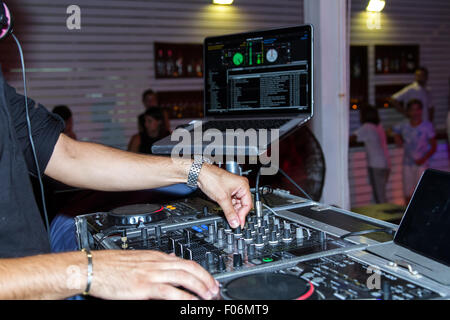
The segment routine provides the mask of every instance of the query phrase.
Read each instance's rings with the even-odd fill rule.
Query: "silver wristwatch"
[[[200,172],[202,167],[205,162],[210,164],[212,163],[210,159],[200,156],[194,156],[194,160],[193,164],[192,164],[189,172],[187,181],[187,185],[191,187],[197,187],[198,180]]]

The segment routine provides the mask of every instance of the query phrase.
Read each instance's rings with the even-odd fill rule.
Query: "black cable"
[[[28,130],[28,134],[36,167],[37,171],[38,180],[40,185],[42,204],[45,220],[48,235],[49,243],[51,242],[49,222],[45,200],[44,188],[42,180],[41,173],[36,153],[36,151],[32,134],[30,117],[29,114],[29,110],[27,94],[26,76],[24,58],[22,48],[19,41],[15,35],[12,32],[11,34],[15,41],[19,50],[22,68],[23,83],[24,87],[24,91],[26,114],[26,118]]]
[[[355,232],[351,232],[340,236],[340,239],[344,239],[351,236],[356,236],[368,234],[372,233],[381,232],[387,233],[391,235],[394,235],[395,231],[391,229],[385,228],[381,228],[379,229],[372,229],[359,231]]]
[[[280,168],[279,169],[278,169],[283,176],[284,176],[298,189],[310,200],[313,201],[312,199],[299,185],[291,178]]]
[[[255,201],[260,201],[260,193],[259,186],[260,182],[261,168],[259,168],[259,170],[257,172],[255,186]]]

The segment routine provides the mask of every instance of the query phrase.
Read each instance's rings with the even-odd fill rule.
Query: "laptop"
[[[260,155],[273,143],[307,122],[313,115],[313,29],[311,25],[291,27],[211,37],[204,39],[204,110],[205,118],[200,121],[195,121],[183,128],[192,134],[191,146],[193,153],[197,150],[204,150],[208,143],[193,136],[194,128],[201,129],[203,133],[209,129],[219,130],[223,135],[223,151],[219,147],[216,152],[225,154],[239,150],[247,155]],[[153,154],[169,154],[180,141],[174,134],[155,143],[152,147]],[[236,145],[232,136],[237,133],[231,130],[257,130],[258,142],[244,145]],[[262,129],[270,131],[266,139],[260,139],[259,133]],[[227,141],[227,135],[231,135],[231,139]],[[277,129],[277,132],[270,130]]]
[[[427,169],[423,174],[416,188],[393,240],[382,244],[372,246],[366,249],[368,251],[391,261],[402,261],[404,265],[409,264],[413,270],[444,285],[450,285],[450,173],[431,169]]]

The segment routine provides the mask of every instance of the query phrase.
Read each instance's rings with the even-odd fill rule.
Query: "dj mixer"
[[[427,279],[414,277],[406,272],[387,267],[387,262],[364,251],[369,246],[393,238],[388,234],[368,237],[362,236],[352,236],[352,232],[373,228],[396,229],[394,225],[295,196],[283,190],[273,190],[262,198],[265,202],[262,216],[258,218],[253,211],[248,215],[245,226],[232,229],[225,219],[219,206],[213,202],[201,197],[188,198],[164,204],[138,204],[118,208],[108,212],[97,212],[76,217],[77,235],[80,248],[108,250],[156,250],[177,255],[182,258],[196,261],[212,274],[221,284],[221,299],[300,299],[441,299],[450,297],[450,289]]]

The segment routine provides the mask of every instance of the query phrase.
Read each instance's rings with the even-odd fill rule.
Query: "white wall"
[[[99,142],[124,149],[131,135],[136,132],[136,115],[142,112],[141,93],[149,87],[162,91],[179,90],[203,90],[203,80],[197,79],[154,80],[153,42],[201,43],[206,36],[301,24],[303,20],[303,0],[239,0],[231,7],[216,6],[205,0],[56,0],[17,0],[8,2],[16,19],[16,33],[23,44],[28,74],[29,95],[50,109],[57,104],[68,104],[74,112],[75,130],[80,139]],[[22,91],[17,51],[10,39],[0,44],[0,62],[10,83]],[[66,7],[76,3],[81,9],[81,30],[68,30],[66,26]]]

